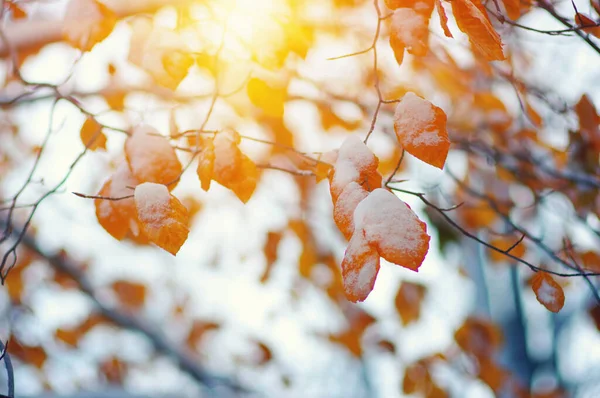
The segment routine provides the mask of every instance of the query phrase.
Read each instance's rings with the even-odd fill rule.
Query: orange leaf
[[[265,256],[266,262],[266,267],[264,272],[260,279],[261,283],[265,283],[268,279],[270,275],[273,266],[277,259],[279,243],[284,235],[280,232],[276,232],[270,231],[267,235],[267,239],[263,251]]]
[[[144,183],[137,186],[135,190],[135,202],[136,212],[142,228],[149,240],[170,253],[176,255],[180,248],[186,240],[189,232],[187,225],[189,224],[189,216],[185,207],[180,203],[178,199],[170,195],[168,189],[163,185],[152,183]]]
[[[357,136],[352,135],[345,140],[338,153],[337,159],[335,163],[333,173],[330,174],[330,191],[334,205],[337,201],[339,196],[349,183],[355,182],[362,186],[365,190],[371,191],[382,186],[382,178],[377,169],[379,164],[379,160]]]
[[[456,332],[454,338],[461,349],[467,353],[473,355],[477,358],[488,358],[495,352],[502,342],[502,334],[500,330],[497,326],[486,320],[470,317],[465,320],[461,327]]]
[[[368,191],[364,189],[361,185],[353,181],[344,188],[334,206],[334,210],[333,217],[336,224],[346,239],[350,239],[354,231],[354,211],[360,202],[368,196]]]
[[[100,225],[111,235],[118,240],[122,240],[131,228],[133,231],[133,235],[137,236],[139,232],[135,210],[135,206],[133,198],[128,198],[119,200],[95,199],[94,202],[96,209],[96,216]],[[100,196],[115,199],[131,196],[134,192],[127,187],[134,187],[139,183],[131,173],[127,164],[128,163],[122,162],[116,171],[104,184],[98,194]]]
[[[8,353],[15,356],[24,362],[30,364],[39,369],[42,368],[47,358],[47,354],[42,346],[29,346],[23,345],[13,336],[9,338]]]
[[[488,61],[501,60],[505,59],[502,49],[502,44],[500,36],[494,29],[490,21],[486,11],[482,4],[476,1],[476,3],[471,0],[457,0],[452,2],[452,8],[455,19],[460,30],[466,34],[474,48],[482,54]]]
[[[395,298],[395,306],[404,326],[419,319],[420,315],[421,302],[425,296],[426,290],[425,286],[419,284],[408,282],[403,282]]]
[[[398,139],[400,143],[410,154],[427,163],[438,168],[443,169],[450,146],[446,125],[447,118],[443,110],[424,99],[411,92],[407,92],[397,105],[394,116],[394,128]]]
[[[10,2],[11,3],[6,3],[10,10],[12,14],[12,19],[17,20],[23,19],[27,17],[27,13],[18,5],[14,3]]]
[[[135,283],[127,281],[115,281],[111,286],[111,288],[115,293],[119,300],[122,303],[129,308],[134,309],[138,309],[144,305],[146,294],[146,288],[143,284]]]
[[[399,8],[394,11],[391,22],[390,44],[398,48],[398,50],[394,49],[394,52],[399,51],[401,47],[406,49],[409,53],[418,56],[425,56],[428,51],[428,44],[429,32],[428,27],[429,17],[421,14],[411,8]]]
[[[579,26],[583,31],[596,37],[600,38],[600,27],[597,22],[592,19],[584,14],[580,13],[576,13],[575,20]]]
[[[373,289],[380,266],[380,257],[375,248],[369,245],[367,241],[358,234],[350,240],[341,266],[343,279],[344,291],[348,299],[353,302],[364,301]]]
[[[414,271],[418,271],[428,251],[430,238],[426,232],[426,226],[407,205],[392,193],[380,188],[370,193],[368,197],[359,203],[354,214],[355,234],[362,234],[364,239],[371,245],[376,248],[380,256],[386,260]]]
[[[450,37],[448,38],[453,38],[453,36],[449,29],[448,24],[448,18],[442,4],[441,0],[435,0],[435,3],[436,9],[439,15],[440,20],[440,24],[444,32],[445,36]]]
[[[211,181],[213,177],[213,172],[215,160],[215,150],[214,143],[212,139],[204,139],[201,140],[199,157],[197,170],[197,174],[201,183],[201,188],[205,191],[209,190]]]
[[[175,187],[182,172],[182,167],[173,148],[165,137],[159,134],[157,130],[149,126],[140,126],[135,129],[130,137],[125,141],[125,154],[132,173],[140,182],[150,182],[167,185],[170,191]]]
[[[503,2],[507,15],[511,20],[516,21],[521,15],[521,1],[519,0],[503,0]]]
[[[565,297],[562,287],[547,273],[539,270],[531,280],[531,285],[538,301],[539,302],[550,311],[556,313],[560,311],[564,305]]]
[[[88,117],[84,123],[80,131],[80,137],[83,144],[85,146],[90,150],[94,151],[100,148],[102,149],[106,149],[106,136],[101,132],[102,127],[94,118]]]
[[[206,322],[195,320],[192,325],[186,340],[187,346],[193,349],[196,349],[197,345],[201,342],[207,332],[218,329],[221,325],[217,323],[213,322]]]
[[[90,51],[95,45],[103,40],[112,32],[117,20],[116,14],[103,4],[95,0],[71,0],[68,4],[66,10],[63,23],[63,35],[66,41],[76,48],[82,51]]]
[[[225,187],[233,191],[240,200],[245,203],[250,199],[256,187],[259,174],[256,165],[244,154],[239,150],[240,137],[238,133],[230,130],[226,130],[218,133],[214,139],[214,145],[215,157],[213,169],[213,179]]]

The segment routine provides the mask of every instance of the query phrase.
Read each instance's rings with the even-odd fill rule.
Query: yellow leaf
[[[106,136],[101,132],[102,127],[94,118],[88,117],[84,123],[80,131],[80,137],[83,144],[85,146],[90,150],[94,151],[98,149],[106,149]]]
[[[117,21],[116,14],[103,4],[95,0],[72,0],[68,3],[63,22],[63,35],[66,41],[76,48],[82,51],[89,51],[98,43],[105,39],[112,31]]]
[[[274,117],[282,117],[284,113],[284,105],[287,98],[287,89],[284,87],[273,87],[262,80],[257,78],[253,78],[248,81],[247,88],[248,97],[253,104],[264,111],[268,115]]]

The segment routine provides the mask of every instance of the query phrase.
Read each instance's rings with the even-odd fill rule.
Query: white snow
[[[344,288],[347,294],[358,298],[358,301],[363,301],[373,289],[380,266],[380,258],[376,251],[369,247],[368,243],[361,234],[355,234],[349,243],[342,266]],[[365,258],[361,258],[370,252],[372,253]],[[365,262],[359,264],[360,259]]]
[[[402,42],[408,50],[423,48],[424,44],[421,39],[424,35],[427,35],[428,21],[420,14],[411,8],[397,8],[392,15],[391,30],[392,32],[398,40]]]
[[[353,181],[347,185],[339,196],[334,208],[334,219],[343,234],[348,238],[351,236],[354,231],[354,226],[353,215],[356,208],[359,203],[368,196],[368,192],[359,184]],[[343,230],[340,226],[341,222],[349,223],[348,229]]]
[[[418,219],[414,212],[403,202],[392,193],[384,189],[380,188],[370,193],[368,197],[359,203],[354,213],[355,234],[362,230],[366,239],[371,245],[376,245],[380,253],[386,260],[396,263],[398,258],[414,257],[418,258],[424,242],[428,244],[429,238],[425,231],[425,224]],[[418,268],[421,263],[417,261],[410,264],[398,264],[412,269]]]
[[[378,164],[378,160],[365,144],[355,135],[350,135],[344,142],[339,150],[337,160],[334,166],[334,173],[331,185],[331,189],[335,197],[339,196],[346,186],[353,181],[357,182],[359,180],[361,171],[371,168],[376,168]]]
[[[539,301],[547,305],[551,306],[556,304],[557,293],[558,293],[556,288],[548,283],[546,279],[542,279],[539,289],[536,291],[536,295]]]
[[[407,92],[397,105],[394,116],[394,125],[396,133],[402,145],[407,146],[434,146],[445,140],[440,134],[434,123],[435,113],[433,104],[411,92]]]
[[[125,146],[126,153],[130,168],[134,176],[138,177],[143,181],[166,183],[171,183],[179,172],[175,169],[180,166],[178,159],[168,140],[152,127],[146,125],[142,125],[135,128],[131,137],[127,139]]]
[[[168,212],[170,201],[170,195],[166,186],[161,184],[151,183],[144,183],[137,186],[135,190],[134,197],[138,217],[142,223],[154,227],[160,227],[166,220],[166,213]]]

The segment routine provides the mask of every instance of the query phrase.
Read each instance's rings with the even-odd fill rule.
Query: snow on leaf
[[[136,187],[134,195],[136,212],[142,228],[145,234],[150,241],[172,254],[176,255],[180,248],[186,240],[189,232],[187,225],[189,224],[189,216],[185,207],[180,203],[178,199],[170,195],[166,186],[160,184],[150,183],[143,183]]]
[[[364,234],[364,237],[370,245],[376,248],[379,255],[388,261],[417,272],[423,261],[428,251],[430,238],[426,232],[426,226],[407,205],[392,193],[384,189],[380,188],[370,193],[368,197],[360,202],[354,212],[354,223],[355,229],[354,234]]]
[[[103,40],[112,32],[117,21],[116,14],[103,4],[95,0],[71,0],[68,4],[66,10],[63,23],[63,36],[68,43],[82,51],[90,51],[95,45]]]
[[[239,199],[245,203],[250,199],[257,185],[259,174],[258,169],[254,163],[239,149],[240,137],[238,133],[232,130],[225,130],[217,134],[213,140],[214,150],[214,159],[212,179],[234,192]]]
[[[540,271],[532,278],[531,285],[538,301],[539,302],[550,311],[557,313],[561,310],[564,305],[565,297],[562,287],[548,274],[546,272]]]
[[[94,151],[98,149],[106,149],[106,136],[101,132],[102,127],[94,118],[88,117],[84,123],[80,131],[80,137],[83,144],[85,146],[90,150]]]
[[[337,201],[334,207],[333,217],[335,222],[339,229],[348,240],[351,238],[354,231],[354,211],[359,203],[368,196],[368,191],[364,189],[361,185],[353,181],[344,188]]]
[[[360,232],[354,234],[347,247],[343,261],[341,266],[344,290],[346,296],[351,302],[364,301],[373,289],[380,266],[380,257],[375,248],[371,246]]]
[[[443,110],[426,100],[419,97],[411,92],[407,92],[398,104],[394,116],[394,128],[398,139],[400,143],[410,154],[427,163],[438,168],[443,168],[450,146],[446,125],[447,118]]]
[[[138,126],[133,132],[131,136],[125,141],[125,152],[128,163],[132,173],[140,182],[152,182],[162,184],[169,184],[168,187],[171,191],[175,187],[182,171],[182,167],[174,150],[167,139],[159,134],[157,130],[149,126]]]
[[[391,22],[390,44],[394,50],[395,53],[404,48],[411,54],[418,56],[425,56],[428,51],[428,41],[429,35],[428,24],[429,20],[428,17],[421,14],[411,8],[399,8],[394,11]]]
[[[379,160],[357,136],[353,135],[347,138],[339,150],[330,182],[330,189],[334,205],[337,201],[339,196],[348,184],[352,182],[356,182],[369,192],[382,186],[382,177],[377,171]]]
[[[454,17],[460,30],[466,34],[474,48],[480,52],[488,61],[501,60],[505,59],[502,49],[502,45],[501,38],[492,25],[485,9],[481,3],[476,0],[457,0],[451,2]]]
[[[128,198],[119,200],[97,199],[94,200],[98,222],[108,233],[118,240],[124,239],[130,229],[134,236],[139,236],[139,231],[133,198]],[[132,175],[126,162],[122,162],[113,175],[105,182],[98,195],[106,198],[117,199],[133,195],[132,190],[127,187],[135,187],[138,183],[137,179]]]

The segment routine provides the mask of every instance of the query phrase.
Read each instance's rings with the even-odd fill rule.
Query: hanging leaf
[[[133,198],[133,190],[129,187],[135,187],[140,182],[132,175],[127,163],[123,162],[119,166],[114,174],[106,181],[97,195],[102,197],[114,199],[116,200],[100,199],[94,200],[98,222],[108,233],[118,240],[124,239],[128,232],[132,230],[134,236],[138,236],[140,232],[135,211],[135,206]]]
[[[141,182],[151,182],[168,186],[171,191],[177,184],[182,171],[182,167],[174,150],[167,139],[152,127],[143,125],[135,128],[132,134],[125,142],[125,153],[129,166],[134,177]]]
[[[370,193],[368,197],[359,203],[354,214],[355,234],[362,234],[362,239],[364,239],[378,251],[379,255],[388,261],[414,271],[418,271],[428,251],[430,238],[426,232],[426,224],[420,220],[407,204],[402,201],[392,193],[381,188]]]
[[[448,38],[453,38],[453,36],[449,29],[448,24],[448,18],[442,4],[442,0],[435,0],[435,4],[440,20],[440,24],[444,32],[445,36],[450,37]]]
[[[550,311],[556,313],[560,311],[564,305],[565,297],[562,287],[552,278],[552,276],[542,271],[538,271],[531,281],[531,285],[538,301],[539,302]]]
[[[330,191],[334,205],[337,201],[339,196],[349,183],[355,182],[368,191],[372,191],[382,186],[382,178],[377,169],[379,164],[379,160],[357,136],[353,135],[347,138],[339,150],[338,154],[330,180]]]
[[[107,7],[103,4],[95,0],[71,0],[68,4],[66,10],[63,23],[63,35],[66,41],[74,47],[84,51],[89,51],[98,43],[105,39],[112,32],[117,21],[116,15]]]
[[[418,320],[420,316],[421,304],[425,296],[426,290],[425,286],[418,284],[404,281],[402,284],[395,297],[395,304],[396,310],[404,326]]]
[[[351,239],[345,252],[344,258],[341,266],[342,272],[344,291],[348,299],[353,302],[364,301],[373,289],[380,266],[380,257],[376,249],[373,247],[358,233]]]
[[[116,295],[121,303],[130,309],[138,310],[144,305],[146,296],[146,288],[143,284],[120,280],[112,283],[110,287]]]
[[[453,13],[459,29],[467,35],[473,47],[483,55],[486,60],[491,61],[505,59],[502,49],[502,44],[500,36],[494,29],[483,5],[476,0],[457,0],[451,2]]]
[[[186,240],[189,232],[187,225],[189,224],[189,216],[185,207],[180,203],[178,199],[170,195],[168,189],[164,185],[152,183],[143,183],[136,187],[134,196],[137,216],[144,232],[150,241],[174,255],[176,255],[180,248]]]
[[[513,21],[515,21],[519,19],[521,15],[521,1],[519,0],[503,0],[503,3],[508,17]]]
[[[394,128],[398,139],[400,143],[410,154],[427,163],[435,167],[442,169],[445,163],[450,147],[450,143],[446,127],[446,122],[447,118],[444,111],[422,98],[411,92],[408,92],[397,105],[394,116]]]
[[[94,151],[98,149],[102,149],[106,150],[106,144],[107,140],[105,135],[101,132],[102,126],[92,117],[88,117],[84,123],[80,131],[80,137],[83,144],[85,146],[90,150]]]
[[[282,117],[284,113],[284,105],[287,98],[287,87],[274,87],[263,80],[256,78],[251,78],[247,84],[247,93],[250,100],[255,106],[263,110],[268,115],[274,117]]]
[[[390,43],[395,53],[404,48],[411,54],[417,56],[425,56],[428,51],[428,47],[429,31],[428,27],[429,17],[421,14],[411,8],[399,8],[394,11],[391,22]]]
[[[468,317],[461,327],[456,332],[454,338],[460,348],[465,352],[479,358],[487,358],[493,355],[500,346],[503,340],[502,333],[500,329],[490,321],[473,317]]]
[[[354,211],[360,202],[368,196],[368,191],[364,189],[361,185],[353,181],[344,188],[337,201],[334,207],[333,217],[336,224],[339,229],[348,240],[351,238],[354,231]]]
[[[267,239],[265,244],[263,248],[263,252],[265,256],[266,262],[266,266],[262,276],[261,275],[260,282],[265,284],[271,273],[273,266],[277,259],[278,250],[279,244],[283,236],[282,232],[278,232],[270,231],[267,235]]]
[[[584,32],[592,35],[596,37],[600,38],[600,27],[598,23],[589,17],[584,14],[580,13],[576,13],[575,20],[579,26]]]
[[[214,139],[204,140],[198,168],[198,173],[203,189],[208,189],[211,179],[215,181],[234,192],[239,199],[245,203],[250,199],[257,185],[259,174],[258,169],[254,163],[238,148],[241,138],[237,132],[231,130],[227,130],[217,133]]]

